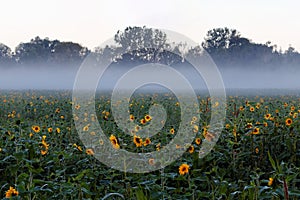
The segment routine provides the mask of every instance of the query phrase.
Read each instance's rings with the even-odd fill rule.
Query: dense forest
[[[64,42],[47,38],[36,37],[28,42],[21,43],[16,47],[14,51],[4,44],[0,43],[0,68],[6,68],[24,66],[33,66],[37,67],[48,66],[57,66],[72,67],[79,66],[85,58],[91,52],[96,52],[104,55],[113,55],[120,51],[120,49],[125,49],[132,53],[129,55],[123,55],[122,60],[151,61],[155,62],[158,61],[165,64],[179,63],[181,59],[175,56],[172,57],[165,51],[170,50],[180,53],[180,48],[185,45],[181,43],[174,45],[167,43],[167,35],[162,31],[145,27],[129,27],[122,31],[118,31],[114,37],[115,42],[119,46],[106,46],[104,49],[99,47],[91,50],[77,43],[71,42]],[[264,68],[273,69],[283,67],[295,68],[299,69],[300,61],[300,53],[290,46],[287,50],[283,51],[275,45],[272,45],[269,41],[264,44],[256,43],[249,39],[242,36],[237,30],[226,28],[217,28],[208,31],[204,40],[199,46],[190,49],[185,53],[191,56],[196,56],[202,52],[202,48],[206,50],[214,60],[216,64],[220,67],[258,68]],[[156,48],[146,48],[150,46]]]

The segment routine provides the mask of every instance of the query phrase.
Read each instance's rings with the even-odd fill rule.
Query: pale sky
[[[300,0],[147,0],[89,0],[85,1],[69,0],[0,0],[0,42],[5,44],[14,49],[21,42],[27,42],[36,36],[43,38],[47,37],[64,41],[71,41],[79,43],[92,49],[113,36],[119,30],[123,30],[128,26],[143,26],[173,30],[189,37],[200,44],[208,31],[213,28],[224,27],[236,29],[245,37],[251,39],[255,42],[264,43],[270,41],[285,50],[291,45],[300,51]]]

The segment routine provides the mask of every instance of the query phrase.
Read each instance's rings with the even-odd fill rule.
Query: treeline
[[[168,43],[167,34],[159,30],[145,27],[129,27],[122,31],[118,31],[114,37],[114,39],[117,45],[113,46],[106,46],[104,49],[99,47],[91,50],[77,43],[69,42],[64,42],[47,38],[42,39],[37,37],[28,42],[19,44],[14,51],[4,44],[0,43],[0,67],[25,66],[32,66],[36,67],[47,66],[79,66],[90,52],[96,52],[105,57],[109,57],[112,55],[116,55],[123,50],[127,50],[129,53],[118,58],[114,62],[158,62],[170,65],[184,61],[179,55],[186,57],[202,55],[204,49],[209,53],[219,67],[236,67],[245,68],[262,67],[274,69],[280,67],[287,67],[300,68],[300,55],[293,47],[289,47],[287,50],[283,51],[269,42],[262,44],[256,43],[242,36],[237,30],[225,28],[218,28],[208,31],[206,36],[200,46],[197,46],[189,49],[185,49],[185,43],[172,44]],[[171,54],[169,51],[177,52],[178,55]]]

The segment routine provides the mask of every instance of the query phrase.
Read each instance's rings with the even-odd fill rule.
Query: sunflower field
[[[200,118],[194,117],[191,121],[196,136],[192,144],[185,146],[186,152],[178,159],[170,165],[162,169],[147,173],[131,173],[118,171],[103,164],[94,157],[95,150],[91,148],[86,148],[79,138],[74,123],[81,116],[84,120],[98,121],[114,149],[125,149],[130,152],[141,153],[162,150],[176,135],[180,122],[180,105],[175,95],[171,93],[162,93],[152,94],[140,93],[131,97],[128,119],[136,124],[135,134],[127,135],[116,125],[111,108],[109,95],[98,95],[95,104],[97,115],[72,116],[72,91],[60,91],[0,91],[0,198],[5,199],[81,199],[164,199],[300,199],[300,123],[299,119],[300,109],[300,97],[296,95],[273,95],[268,96],[258,95],[250,95],[228,96],[226,104],[226,118],[223,131],[212,151],[205,158],[199,159],[199,150],[204,141],[214,136],[208,132],[211,110],[209,98],[206,94],[198,95]],[[139,129],[152,121],[154,117],[149,114],[149,107],[155,103],[163,105],[166,110],[167,118],[161,130],[152,137],[143,138],[138,135]],[[92,135],[97,135],[97,131],[91,130],[87,124],[82,130]],[[156,160],[149,158],[148,165],[154,165]],[[83,105],[76,105],[74,109],[82,109]]]

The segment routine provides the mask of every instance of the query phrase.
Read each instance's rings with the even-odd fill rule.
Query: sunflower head
[[[196,138],[195,142],[196,142],[197,145],[200,145],[201,143],[201,138]]]
[[[192,145],[190,145],[188,149],[189,153],[193,153],[194,151],[194,146]]]
[[[6,198],[10,198],[16,196],[20,195],[19,194],[19,192],[17,190],[10,186],[9,190],[6,191],[5,196]]]
[[[94,155],[94,151],[93,150],[89,148],[90,149],[86,149],[86,154],[90,155]]]
[[[136,146],[136,147],[140,147],[144,144],[143,143],[142,139],[138,136],[135,135],[133,141]]]
[[[175,132],[174,128],[171,128],[170,131],[171,134],[174,134]]]
[[[180,175],[184,175],[188,173],[189,171],[189,165],[185,164],[181,164],[179,168],[179,173]]]
[[[150,138],[146,138],[144,142],[143,143],[144,146],[146,146],[150,144],[151,142]]]
[[[252,134],[256,134],[254,135],[259,134],[259,130],[261,130],[257,127],[255,127],[252,132]]]
[[[149,115],[145,115],[145,117],[144,118],[146,122],[148,122],[153,118]]]
[[[40,128],[39,126],[35,125],[31,127],[33,128],[32,129],[35,133],[39,133],[41,129]]]
[[[111,143],[115,149],[119,149],[120,147],[120,146],[117,139],[114,135],[111,135],[110,138],[109,137]]]
[[[292,119],[291,118],[287,118],[285,121],[286,125],[289,126],[293,123]]]

